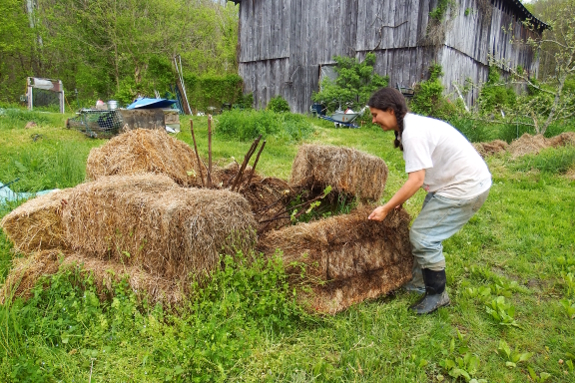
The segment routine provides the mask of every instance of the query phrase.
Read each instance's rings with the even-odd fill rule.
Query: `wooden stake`
[[[211,188],[212,184],[211,176],[212,170],[212,128],[211,124],[212,120],[212,116],[210,113],[208,116],[208,169],[207,180],[208,188]]]
[[[203,176],[202,167],[202,163],[200,160],[198,152],[197,147],[193,126],[193,121],[194,120],[190,119],[190,125],[191,133],[194,145],[194,148],[196,156],[198,166],[202,183],[202,186],[206,187],[205,186]]]
[[[232,191],[241,184],[241,180],[243,175],[243,173],[249,161],[249,160],[255,151],[257,147],[262,136],[261,134],[259,137],[255,139],[250,148],[246,154],[243,162],[237,175],[234,179],[234,181],[230,190],[232,190]]]
[[[266,140],[264,140],[257,155],[252,168],[252,172],[251,172],[247,182],[246,187],[249,187],[251,180],[255,172],[255,170],[261,154],[266,144]]]

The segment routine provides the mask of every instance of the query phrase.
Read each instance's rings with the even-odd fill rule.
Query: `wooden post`
[[[212,115],[209,114],[208,117],[208,167],[207,182],[208,188],[211,188],[212,184],[211,176],[212,170],[212,124],[211,126],[212,120]]]
[[[252,168],[252,172],[251,172],[247,182],[246,186],[249,187],[251,180],[255,172],[255,170],[261,154],[266,144],[266,140],[264,140],[257,155]]]
[[[202,186],[205,186],[203,176],[202,168],[201,166],[202,164],[199,157],[195,136],[193,126],[193,121],[194,120],[190,119],[190,125],[191,133],[194,145],[194,148],[196,156],[198,166],[202,183]]]

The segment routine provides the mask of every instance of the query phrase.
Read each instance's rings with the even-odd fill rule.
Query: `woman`
[[[442,242],[460,230],[479,209],[487,198],[491,184],[491,175],[486,164],[466,138],[452,126],[442,121],[409,113],[403,95],[397,90],[390,88],[382,88],[373,94],[368,102],[374,123],[379,125],[385,131],[393,130],[395,134],[394,145],[402,150],[408,179],[385,205],[377,207],[370,215],[368,219],[382,221],[394,208],[398,208],[422,187],[427,193],[420,215],[414,221],[410,230],[410,240],[414,257],[414,268],[411,286],[425,291],[425,296],[410,308],[418,314],[428,314],[443,306],[449,305],[450,301],[446,291],[445,259],[442,250]]]

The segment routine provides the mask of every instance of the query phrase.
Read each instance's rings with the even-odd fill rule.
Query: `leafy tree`
[[[513,68],[508,62],[491,60],[491,64],[508,70],[512,74],[507,81],[511,83],[519,83],[528,87],[529,93],[522,94],[518,99],[515,107],[508,110],[506,121],[530,126],[539,134],[544,134],[549,126],[554,122],[564,120],[575,116],[575,93],[569,88],[571,79],[575,76],[575,0],[566,0],[559,2],[554,2],[553,12],[548,12],[550,18],[545,21],[550,25],[550,29],[544,31],[541,37],[535,38],[530,37],[525,41],[518,39],[512,38],[512,44],[528,44],[535,52],[544,52],[544,55],[552,54],[551,63],[552,70],[541,76],[541,80],[532,78],[520,68]],[[524,22],[528,28],[535,30],[535,25],[528,20]],[[529,118],[531,122],[524,122],[525,117]]]
[[[511,108],[515,107],[516,101],[516,94],[514,90],[506,85],[501,79],[500,70],[495,66],[491,66],[489,69],[488,80],[481,88],[478,101],[480,110],[483,112],[489,113],[495,111],[499,112],[500,109],[507,108]]]
[[[354,58],[339,56],[333,57],[336,63],[335,68],[337,75],[336,81],[326,77],[322,82],[321,91],[312,96],[312,101],[325,104],[329,111],[333,111],[338,108],[347,107],[358,110],[364,107],[372,93],[380,88],[388,86],[389,78],[386,76],[381,76],[373,72],[376,59],[375,54],[369,52],[361,64],[358,59]]]

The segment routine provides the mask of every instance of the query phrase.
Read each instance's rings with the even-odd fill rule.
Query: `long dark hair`
[[[399,148],[403,152],[403,146],[401,142],[401,138],[404,127],[403,120],[408,110],[407,107],[404,96],[397,90],[392,88],[386,87],[387,88],[382,88],[375,92],[370,98],[367,106],[385,111],[393,110],[396,117],[398,127],[398,131],[394,131],[395,134],[394,147]]]

